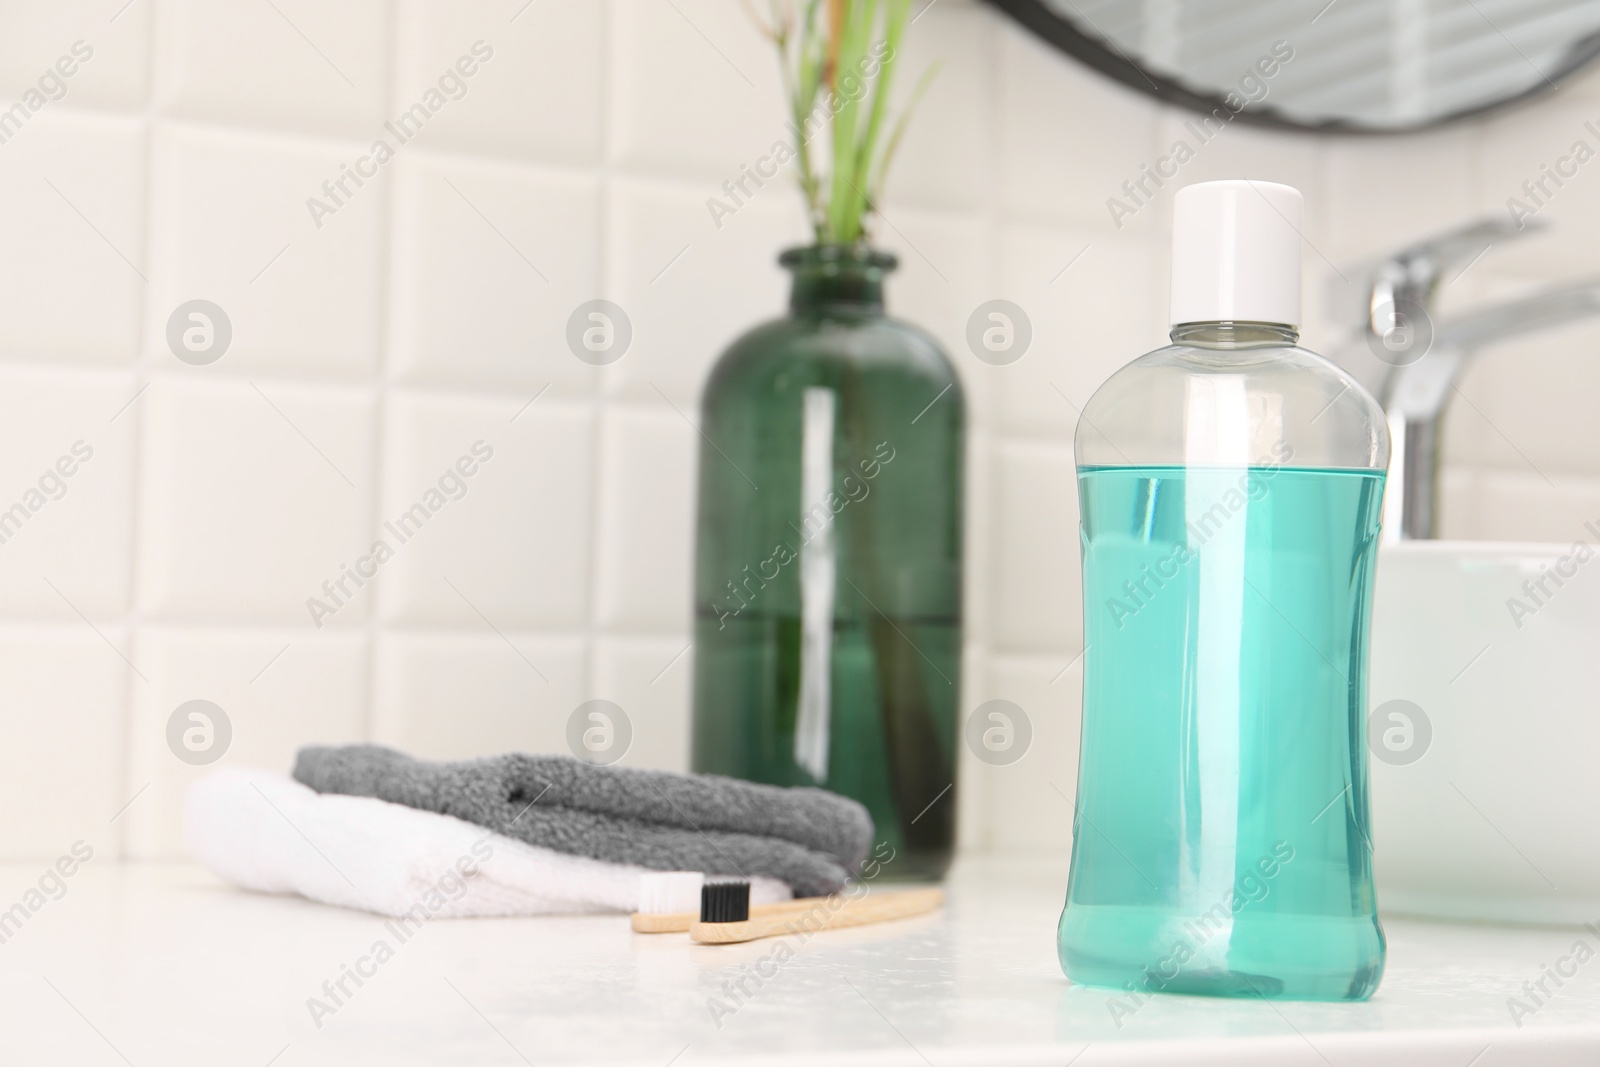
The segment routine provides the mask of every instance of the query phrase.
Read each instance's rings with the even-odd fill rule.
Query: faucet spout
[[[1436,334],[1435,343],[1444,347],[1474,350],[1529,332],[1555,327],[1600,314],[1600,275],[1549,287],[1528,297],[1462,315],[1450,321],[1446,328]]]
[[[1539,230],[1543,224],[1536,219],[1518,226],[1508,218],[1492,216],[1408,246],[1379,262],[1370,273],[1365,330],[1377,341],[1392,351],[1409,349],[1418,329],[1431,330],[1433,312],[1446,274],[1459,264],[1465,270],[1493,244]],[[1391,365],[1403,365],[1403,358]]]
[[[1554,286],[1524,298],[1464,314],[1441,324],[1435,321],[1435,306],[1444,274],[1454,263],[1473,260],[1492,244],[1534,231],[1538,223],[1519,226],[1506,218],[1487,219],[1404,249],[1378,264],[1369,275],[1368,313],[1364,329],[1370,347],[1389,365],[1378,392],[1389,421],[1392,444],[1384,540],[1432,539],[1438,537],[1439,459],[1441,419],[1462,372],[1481,350],[1515,337],[1600,315],[1600,276]],[[1393,359],[1381,356],[1384,351],[1395,353]]]

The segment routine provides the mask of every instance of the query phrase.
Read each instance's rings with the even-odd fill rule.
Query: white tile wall
[[[144,3],[110,7],[99,0],[63,0],[59,2],[16,4],[6,11],[6,33],[0,36],[0,92],[9,102],[38,83],[49,69],[67,73],[65,98],[78,106],[127,110],[142,108],[147,95],[150,48],[151,5]],[[75,61],[56,67],[63,56]]]
[[[606,491],[599,512],[597,621],[614,631],[672,633],[681,629],[691,614],[694,500],[682,487],[694,484],[700,439],[685,417],[664,407],[613,407],[608,413],[602,439],[604,464],[600,480]]]
[[[119,619],[130,610],[134,487],[136,483],[136,420],[118,413],[133,392],[131,375],[12,365],[0,367],[0,484],[7,486],[0,507],[0,596],[11,613],[30,618],[77,622],[79,612],[96,619]]]
[[[1078,514],[1075,475],[1070,447],[1065,443],[1004,442],[995,449],[995,504],[992,520],[993,551],[989,563],[987,590],[994,600],[992,629],[999,650],[1064,651],[1077,648],[1081,638]]]
[[[617,637],[597,642],[590,689],[594,698],[610,700],[628,710],[634,734],[629,758],[648,766],[687,768],[689,757],[690,701],[693,655],[686,639],[632,638]]]
[[[1081,663],[1055,657],[1003,654],[993,657],[985,700],[1008,700],[1026,711],[1032,732],[1031,746],[1020,760],[1009,765],[983,767],[990,793],[990,816],[987,822],[990,849],[1012,852],[1051,852],[1064,859],[1070,849],[1076,791],[1081,709]]]
[[[596,369],[573,358],[563,339],[566,314],[598,291],[600,215],[597,177],[515,163],[427,154],[421,153],[395,160],[394,242],[392,248],[388,360],[398,381],[435,387],[458,384],[531,393],[549,384],[558,394],[588,394],[595,388]]]
[[[1115,227],[1105,199],[1121,195],[1121,184],[1138,176],[1140,166],[1156,159],[1158,106],[1110,82],[1084,67],[1064,60],[1047,45],[1007,23],[1001,29],[995,57],[1000,85],[995,120],[1001,129],[1001,168],[996,191],[1005,210],[1026,220],[1046,219],[1075,223],[1105,235],[1120,232],[1150,233],[1154,228],[1153,212],[1142,210]]]
[[[97,630],[74,619],[72,624],[33,622],[0,626],[0,679],[8,696],[0,705],[6,735],[5,774],[0,777],[0,795],[6,806],[6,851],[13,856],[54,856],[81,837],[98,851],[103,844],[113,855],[121,828],[112,822],[130,793],[126,786],[131,734],[123,712],[128,677],[126,628],[102,624]]]
[[[476,619],[476,625],[447,630],[395,631],[380,637],[376,658],[372,740],[439,759],[457,759],[508,751],[566,751],[565,730],[569,714],[590,696],[584,667],[587,643],[581,637],[553,636],[502,627],[491,619]]]
[[[140,858],[178,853],[180,790],[197,772],[165,749],[165,722],[180,702],[203,697],[224,706],[235,729],[227,760],[286,767],[297,744],[367,737],[437,757],[563,747],[567,720],[582,700],[615,700],[633,720],[631,763],[683,768],[688,754],[690,560],[699,393],[706,371],[733,335],[781,309],[787,290],[775,253],[806,238],[798,199],[785,181],[770,182],[719,227],[706,202],[784,134],[777,67],[735,0],[288,0],[242,5],[212,0],[56,1],[16,5],[0,34],[0,104],[14,99],[81,40],[92,55],[0,154],[0,508],[40,490],[41,507],[0,548],[0,710],[10,742],[0,757],[0,800],[25,816],[0,823],[0,857],[53,855],[77,836]],[[960,829],[967,848],[1060,852],[1067,839],[1076,762],[1080,615],[1071,437],[1077,406],[1122,362],[1160,342],[1170,193],[1185,181],[1246,174],[1296,182],[1308,193],[1308,341],[1334,349],[1350,325],[1332,306],[1341,267],[1490,209],[1576,136],[1600,92],[1594,79],[1536,106],[1418,138],[1323,138],[1229,128],[1120,228],[1105,205],[1179,134],[1183,118],[1074,64],[971,0],[943,0],[918,16],[897,95],[904,100],[924,62],[944,60],[888,187],[878,239],[902,259],[889,299],[946,345],[967,385],[973,431],[969,455],[967,713],[989,698],[1018,701],[1033,720],[1035,745],[1019,764],[992,768],[964,753]],[[1446,431],[1445,526],[1452,536],[1568,540],[1581,519],[1600,517],[1596,327],[1572,327],[1488,353],[1464,381]],[[1550,205],[1551,232],[1489,253],[1445,293],[1454,308],[1591,270],[1600,214],[1600,170],[1584,170]],[[965,323],[979,301],[1015,300],[1033,319],[1034,346],[1018,364],[993,369],[966,352]],[[566,350],[566,319],[580,302],[601,296],[626,308],[634,340],[621,362],[595,369]],[[229,352],[207,367],[179,362],[164,340],[175,307],[197,297],[222,305],[234,330]],[[46,472],[81,439],[94,454],[57,488]],[[383,125],[421,102],[428,122],[404,141]],[[346,576],[383,539],[393,554],[361,585]],[[428,520],[403,542],[383,525],[421,503]],[[306,601],[342,580],[336,609],[317,626]],[[495,452],[458,483],[450,473],[478,440]],[[317,217],[307,201],[343,178],[334,212]],[[396,150],[382,165],[363,163],[381,137]]]
[[[314,220],[306,205],[309,197],[327,198],[321,187],[362,154],[363,142],[307,138],[157,120],[152,135],[151,248],[144,342],[163,370],[171,360],[165,337],[171,308],[200,297],[222,306],[234,326],[231,347],[207,375],[213,377],[261,371],[347,378],[370,376],[378,364],[384,207],[383,173],[337,206],[337,213]]]
[[[125,814],[127,855],[137,858],[165,857],[181,852],[181,808],[184,789],[207,769],[176,760],[167,743],[168,721],[179,706],[191,700],[208,700],[223,709],[233,733],[225,761],[249,766],[290,767],[296,748],[311,743],[347,743],[367,736],[368,638],[364,632],[326,628],[317,633],[304,624],[270,628],[148,624],[139,629],[131,657],[139,673],[131,680],[127,776],[115,778],[125,794],[116,804],[138,795]]]
[[[365,388],[157,375],[129,411],[143,425],[138,563],[139,607],[161,621],[213,620],[295,624],[311,622],[306,602],[369,546],[374,465],[374,398]],[[329,625],[348,625],[361,622],[370,607],[359,595],[341,607]]]
[[[6,313],[0,317],[0,353],[5,357],[62,363],[128,364],[136,355],[140,310],[146,295],[146,136],[141,122],[109,112],[81,112],[58,107],[40,112],[3,145],[0,196],[8,207],[0,216],[0,282],[6,297]]]
[[[1070,443],[1081,407],[1108,376],[1130,359],[1128,352],[1145,352],[1166,341],[1159,322],[1155,264],[1150,242],[1106,233],[1099,227],[1009,224],[1001,228],[998,291],[1028,311],[1033,333],[1030,348],[1019,361],[993,371],[999,401],[998,424],[1010,432]],[[1104,315],[1105,308],[1118,308],[1120,314]]]
[[[476,61],[473,46],[481,41],[490,57],[463,69],[476,69],[455,92],[463,94],[429,124],[419,143],[429,149],[591,166],[600,161],[604,128],[603,87],[607,61],[606,4],[590,2],[540,2],[529,5],[526,0],[404,0],[399,5],[393,100],[407,107],[460,63],[464,55]]]
[[[275,0],[270,4],[237,5],[205,0],[171,0],[159,6],[154,70],[156,103],[165,113],[228,122],[239,121],[308,132],[365,135],[383,120],[390,58],[390,5],[381,0],[347,0],[338,4],[320,4],[310,0]]]
[[[470,628],[489,622],[501,627],[582,628],[589,614],[593,482],[592,415],[587,407],[544,396],[530,406],[522,394],[464,396],[407,390],[390,395],[386,416],[384,486],[375,536],[391,545],[395,557],[382,565],[377,578],[384,622],[420,625],[437,621]]]
[[[786,119],[776,58],[743,9],[724,0],[611,0],[610,109],[611,156],[621,168],[650,177],[669,175],[696,180],[707,188],[697,198],[697,205],[721,183],[738,175],[741,164],[752,164],[783,136]]]
[[[606,368],[608,388],[614,395],[694,411],[704,376],[728,342],[764,316],[751,308],[781,309],[787,301],[785,277],[775,260],[777,252],[805,232],[798,195],[772,181],[718,228],[706,205],[709,197],[720,194],[720,181],[665,182],[627,177],[612,182],[608,226],[609,253],[605,289],[629,314],[634,332],[626,357]],[[739,175],[736,161],[723,172],[729,178]]]

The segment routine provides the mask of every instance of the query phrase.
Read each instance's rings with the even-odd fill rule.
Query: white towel
[[[270,893],[296,893],[316,901],[398,917],[426,918],[627,912],[636,910],[644,868],[598,861],[531,846],[454,818],[365,797],[317,793],[284,775],[258,770],[221,768],[192,784],[184,801],[184,830],[190,852],[214,874],[240,887]],[[788,886],[771,878],[752,878],[752,903],[768,903],[791,899]]]

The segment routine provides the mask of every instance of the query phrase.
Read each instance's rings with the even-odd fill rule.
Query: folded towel
[[[296,893],[316,901],[398,917],[424,918],[632,912],[637,906],[643,867],[603,862],[533,847],[454,818],[365,797],[321,795],[283,775],[265,771],[222,768],[193,783],[184,800],[184,829],[190,852],[218,877],[244,888],[271,893]],[[789,889],[778,880],[755,878],[751,898],[769,903],[789,899]]]
[[[771,787],[713,775],[691,775],[584,763],[570,757],[511,754],[453,763],[427,763],[377,745],[302,748],[297,756],[293,777],[319,792],[369,796],[456,817],[531,844],[564,853],[661,870],[699,870],[710,874],[744,876],[765,875],[785,881],[797,896],[821,895],[842,889],[850,873],[865,859],[872,836],[872,821],[861,804],[821,789]]]

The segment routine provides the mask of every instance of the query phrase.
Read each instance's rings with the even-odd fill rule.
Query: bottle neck
[[[1199,348],[1225,350],[1292,346],[1297,343],[1299,334],[1295,327],[1287,324],[1256,322],[1212,321],[1184,323],[1172,325],[1169,336],[1173,342]]]
[[[791,311],[797,313],[833,311],[858,315],[877,316],[884,314],[884,277],[898,265],[895,256],[858,245],[820,245],[786,250],[779,258],[779,263],[793,274],[790,302]]]

